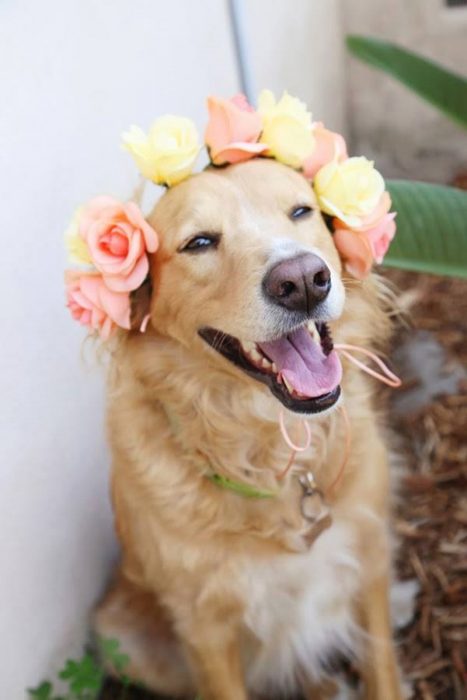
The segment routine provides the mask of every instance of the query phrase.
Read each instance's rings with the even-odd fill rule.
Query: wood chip
[[[419,669],[417,669],[408,674],[408,679],[415,681],[421,679],[425,679],[450,666],[451,664],[448,659],[440,659],[429,664]]]

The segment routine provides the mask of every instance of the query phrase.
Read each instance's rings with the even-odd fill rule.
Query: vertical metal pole
[[[242,91],[245,95],[250,103],[253,104],[256,98],[256,92],[252,76],[251,65],[248,49],[245,16],[245,9],[243,0],[228,0],[229,14],[236,59],[239,80]]]

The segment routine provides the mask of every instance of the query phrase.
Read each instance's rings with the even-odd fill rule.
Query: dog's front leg
[[[367,651],[361,671],[364,684],[364,697],[368,700],[403,700],[398,667],[392,636],[389,606],[389,583],[388,576],[384,575],[372,581],[363,593],[363,597],[361,610],[363,626],[369,636],[367,644]]]
[[[228,622],[221,623],[221,621],[214,626],[205,619],[200,624],[198,628],[193,630],[193,636],[185,644],[189,660],[191,664],[198,690],[202,700],[246,700],[247,696],[240,659],[239,639],[236,629],[231,627]]]

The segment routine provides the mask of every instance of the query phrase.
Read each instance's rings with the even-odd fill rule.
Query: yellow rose
[[[258,111],[261,116],[263,124],[263,130],[259,141],[269,147],[266,154],[275,158],[279,161],[294,168],[300,168],[306,158],[310,156],[313,151],[315,143],[311,128],[311,115],[307,110],[304,103],[285,92],[279,101],[276,101],[272,91],[264,90],[259,94],[258,105]]]
[[[87,244],[79,234],[79,223],[82,207],[79,207],[74,213],[67,229],[65,232],[65,245],[69,255],[69,262],[87,265],[91,265],[92,263]]]
[[[191,173],[200,149],[196,127],[190,119],[174,116],[164,116],[154,122],[147,135],[138,126],[132,126],[129,131],[123,134],[123,147],[130,152],[142,174],[157,184],[172,186],[187,178]]]
[[[353,157],[341,162],[333,161],[320,169],[314,178],[313,184],[321,210],[338,218],[349,226],[358,226],[361,222],[361,218],[371,213],[377,206],[385,189],[385,184],[382,176],[374,167],[374,163],[363,157]]]

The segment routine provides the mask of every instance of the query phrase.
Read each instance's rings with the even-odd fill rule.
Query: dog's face
[[[231,362],[252,377],[267,384],[275,396],[289,409],[306,413],[319,412],[332,406],[339,398],[341,371],[326,322],[339,316],[344,304],[344,289],[340,278],[341,264],[330,234],[321,216],[310,184],[297,172],[272,160],[256,159],[246,163],[201,173],[170,190],[161,198],[149,220],[160,236],[160,247],[152,262],[152,280],[151,321],[158,332],[176,339],[196,352],[215,352],[221,363]]]

